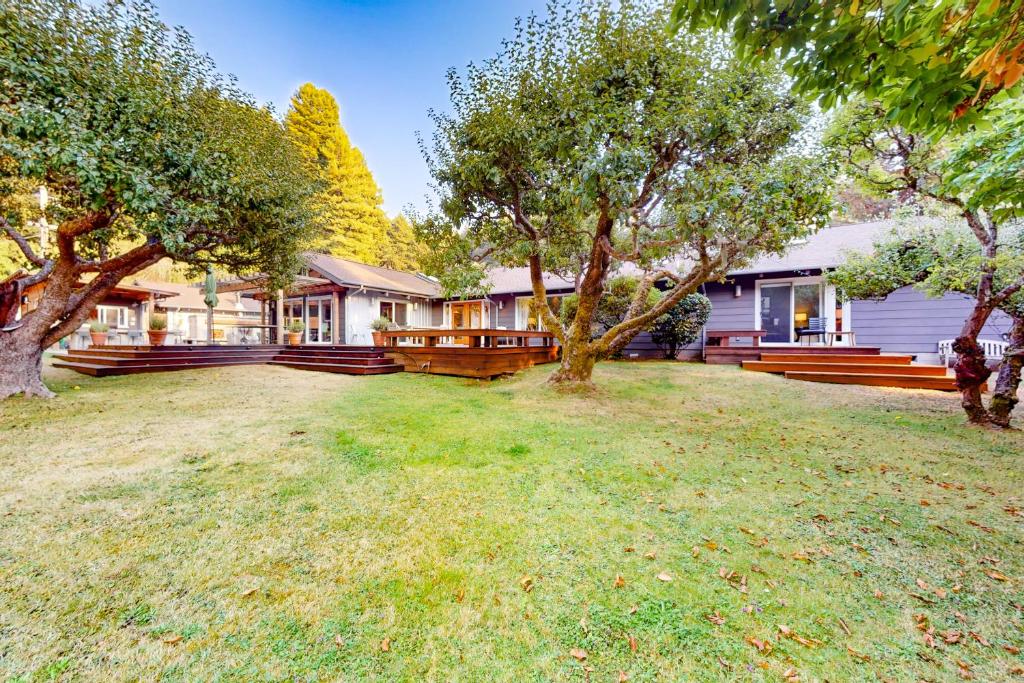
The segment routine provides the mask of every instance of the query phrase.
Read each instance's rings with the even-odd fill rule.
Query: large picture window
[[[518,297],[516,300],[516,329],[529,331],[544,330],[545,328],[533,304],[533,296],[527,297]],[[548,304],[555,316],[559,316],[563,295],[554,295],[547,297]]]
[[[404,327],[409,325],[409,309],[411,305],[407,302],[385,301],[379,302],[379,315],[387,319],[398,326]]]

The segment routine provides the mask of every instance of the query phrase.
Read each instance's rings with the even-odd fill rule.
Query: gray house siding
[[[857,335],[857,345],[879,346],[883,352],[922,355],[937,354],[939,341],[956,337],[972,307],[972,299],[964,295],[948,294],[941,298],[929,298],[909,286],[891,293],[884,301],[853,301],[851,307],[852,326]],[[1011,320],[1006,314],[996,311],[983,329],[980,338],[999,340],[1009,331]]]

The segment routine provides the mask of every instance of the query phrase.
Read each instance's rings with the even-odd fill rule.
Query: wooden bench
[[[753,347],[759,347],[761,337],[765,336],[767,332],[763,330],[748,330],[730,329],[728,330],[710,330],[706,331],[706,337],[710,345],[715,346],[715,345],[725,347],[730,345],[729,341],[731,337],[751,338]]]

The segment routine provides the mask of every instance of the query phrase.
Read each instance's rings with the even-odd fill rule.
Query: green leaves
[[[712,0],[676,0],[672,16],[675,26],[712,27],[731,32],[741,57],[750,64],[772,55],[781,55],[797,91],[817,98],[825,110],[857,95],[881,101],[891,121],[919,133],[937,133],[955,126],[961,130],[981,118],[996,118],[986,108],[1020,94],[1019,80],[1024,73],[1024,3],[1019,0],[973,3],[945,0],[940,2],[871,0],[846,3],[812,2],[720,2]]]
[[[219,263],[234,271],[263,270],[278,278],[295,265],[292,257],[304,239],[309,220],[306,200],[311,188],[302,164],[279,122],[218,73],[210,59],[195,52],[188,35],[162,25],[149,1],[82,3],[71,0],[11,0],[0,8],[0,78],[5,90],[0,106],[0,157],[14,162],[0,166],[0,179],[18,178],[51,188],[50,219],[53,224],[72,220],[88,209],[117,217],[110,226],[79,241],[82,258],[112,255],[145,241],[164,244],[174,258],[196,264]]]

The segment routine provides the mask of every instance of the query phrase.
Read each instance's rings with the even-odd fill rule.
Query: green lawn
[[[600,365],[596,397],[560,397],[543,386],[548,367],[490,383],[408,374],[355,378],[268,367],[245,367],[100,379],[47,370],[58,399],[0,403],[0,675],[10,680],[139,680],[620,681],[733,680],[870,680],[1018,680],[1024,649],[1024,436],[966,429],[954,395],[799,383],[727,367],[650,363]]]

